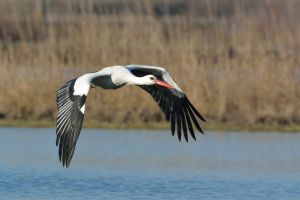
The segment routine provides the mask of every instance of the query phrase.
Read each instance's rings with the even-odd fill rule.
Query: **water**
[[[57,149],[55,145],[55,129],[27,129],[1,128],[0,133],[0,199],[156,199],[247,199],[300,199],[300,134],[290,133],[242,133],[238,132],[228,133],[210,132],[204,135],[198,134],[198,142],[180,142],[167,131],[123,131],[101,130],[83,130],[78,142],[76,150],[70,168],[64,169],[58,161]]]

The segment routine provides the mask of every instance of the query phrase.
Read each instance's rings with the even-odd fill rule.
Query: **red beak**
[[[173,89],[175,88],[171,85],[165,82],[158,80],[157,81],[156,79],[155,84],[165,87],[169,89]]]

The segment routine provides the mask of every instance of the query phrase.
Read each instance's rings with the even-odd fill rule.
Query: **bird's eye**
[[[155,78],[154,77],[150,77],[150,80],[155,80]]]

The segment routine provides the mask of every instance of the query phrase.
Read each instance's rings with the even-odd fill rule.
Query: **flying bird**
[[[170,75],[165,68],[153,66],[141,65],[129,65],[127,66],[116,66],[106,67],[99,71],[82,75],[65,83],[57,92],[57,102],[58,112],[56,124],[56,135],[57,133],[56,143],[59,153],[59,158],[63,165],[68,167],[73,156],[77,140],[81,130],[83,122],[85,110],[85,104],[90,88],[99,87],[106,89],[117,89],[126,85],[135,85],[140,87],[151,95],[164,113],[166,120],[170,122],[171,128],[171,132],[174,137],[176,131],[180,142],[182,134],[187,142],[188,140],[188,132],[196,141],[194,127],[203,134],[203,132],[199,124],[199,120],[206,121],[192,104]]]

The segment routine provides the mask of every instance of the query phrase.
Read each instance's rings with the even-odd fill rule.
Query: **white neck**
[[[111,74],[112,82],[117,85],[124,85],[122,84],[131,85],[145,85],[149,84],[149,79],[145,77],[139,77],[135,76],[130,72],[122,67],[117,69],[119,70],[117,71],[113,71]]]
[[[144,77],[137,77],[133,75],[129,76],[127,76],[126,79],[127,79],[126,81],[128,85],[147,85],[148,81],[148,79]]]

